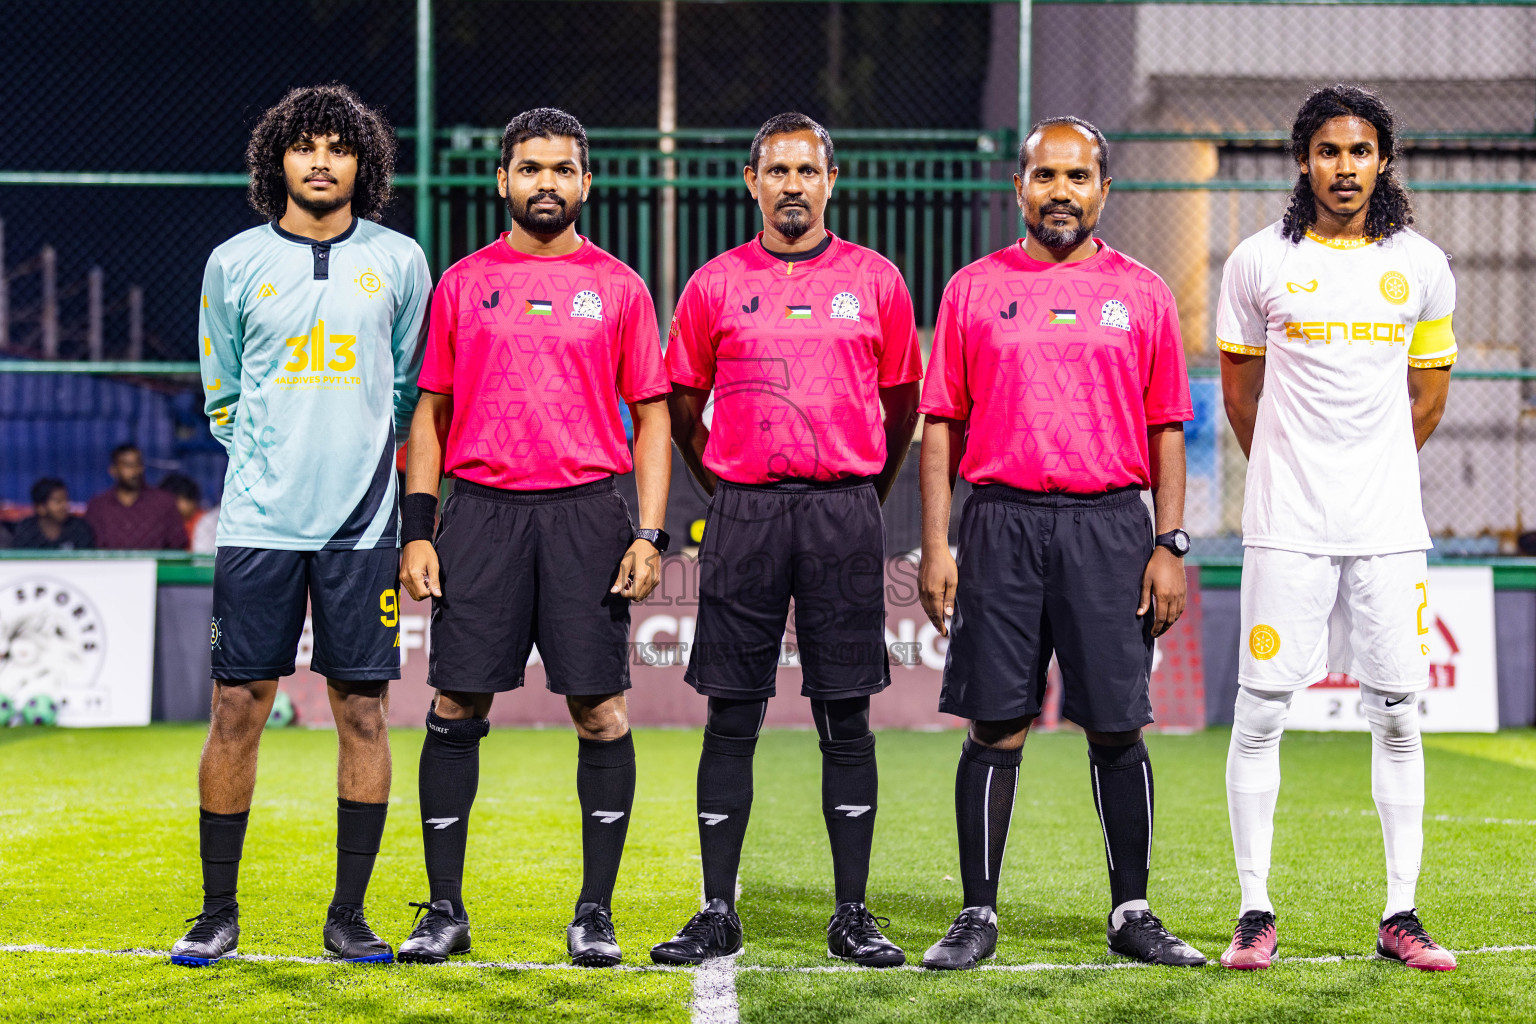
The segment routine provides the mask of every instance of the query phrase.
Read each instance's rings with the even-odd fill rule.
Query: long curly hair
[[[1411,225],[1414,221],[1410,193],[1396,175],[1396,162],[1399,152],[1394,113],[1380,97],[1368,89],[1343,83],[1316,89],[1306,99],[1296,115],[1287,149],[1293,160],[1308,160],[1312,138],[1328,120],[1338,117],[1357,117],[1371,124],[1377,130],[1380,158],[1393,161],[1378,175],[1367,209],[1365,231],[1367,238],[1385,239]],[[1317,218],[1316,198],[1306,173],[1300,173],[1283,220],[1284,234],[1294,243],[1299,243]]]
[[[378,220],[391,198],[396,146],[393,130],[380,111],[366,106],[350,88],[339,83],[291,89],[280,102],[265,112],[254,129],[245,154],[249,176],[248,199],[251,206],[267,220],[276,220],[285,214],[288,196],[282,163],[287,149],[299,140],[334,134],[356,153],[358,167],[351,207],[355,216]]]

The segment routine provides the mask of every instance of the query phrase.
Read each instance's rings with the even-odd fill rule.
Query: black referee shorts
[[[535,643],[545,666],[547,689],[562,695],[609,695],[629,689],[630,599],[608,592],[634,535],[627,508],[611,478],[571,487],[524,491],[500,490],[457,479],[444,506],[436,540],[443,596],[433,602],[428,682],[437,689],[466,693],[501,692],[522,686],[527,662]]]
[[[710,504],[700,555],[700,596],[695,637],[685,678],[701,695],[761,701],[773,696],[782,640],[794,644],[800,657],[804,696],[827,700],[874,694],[890,684],[884,629],[884,523],[873,483],[868,477],[834,481],[786,480],[758,486],[721,481]],[[791,597],[796,610],[793,636],[784,637]]]
[[[1091,496],[1029,492],[998,484],[977,486],[965,503],[959,532],[958,581],[939,710],[968,719],[997,721],[1040,714],[1051,654],[1058,658],[1063,680],[1063,716],[1085,729],[1098,732],[1125,732],[1152,723],[1149,686],[1152,659],[1151,614],[1137,617],[1142,578],[1154,544],[1151,519],[1135,487]]]

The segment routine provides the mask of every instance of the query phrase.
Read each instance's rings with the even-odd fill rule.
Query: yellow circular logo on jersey
[[[1409,294],[1409,283],[1405,275],[1397,271],[1389,271],[1382,276],[1380,283],[1380,291],[1384,298],[1389,302],[1395,305],[1401,305],[1407,301]]]
[[[361,273],[356,280],[360,288],[371,296],[377,294],[383,287],[383,281],[371,268]]]
[[[1271,659],[1277,654],[1281,643],[1280,638],[1276,630],[1270,626],[1261,624],[1253,627],[1249,635],[1249,651],[1255,659],[1262,661]]]

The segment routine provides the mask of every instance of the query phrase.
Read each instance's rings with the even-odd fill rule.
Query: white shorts
[[[1256,690],[1295,691],[1322,680],[1331,672],[1346,673],[1360,683],[1387,692],[1416,692],[1429,686],[1427,564],[1425,551],[1413,551],[1371,556],[1324,556],[1278,549],[1245,547],[1241,587],[1240,685]]]

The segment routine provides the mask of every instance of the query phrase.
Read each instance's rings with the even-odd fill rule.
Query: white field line
[[[817,974],[855,972],[924,971],[921,967],[911,964],[898,968],[865,968],[850,964],[800,967],[764,965],[736,966],[734,956],[710,962],[695,968],[659,965],[625,964],[605,969],[622,972],[691,973],[695,976],[695,1004],[699,1001],[700,975],[725,975],[731,977],[730,1003],[735,1007],[734,974],[738,972]],[[0,944],[0,953],[41,953],[84,956],[109,956],[169,959],[169,951],[143,948],[113,949],[52,947],[40,944]],[[972,970],[983,972],[1022,973],[1060,971],[1099,971],[1149,968],[1153,965],[1128,960],[1108,963],[1053,964],[1049,963],[1010,964],[982,964]],[[440,967],[521,971],[597,971],[565,963],[452,960]],[[292,963],[326,966],[350,966],[334,958],[252,954],[239,954],[237,961]],[[1340,954],[1314,957],[1276,958],[1275,964],[1300,964],[1362,961],[1376,959],[1375,954]],[[1536,944],[1481,946],[1453,952],[1457,957],[1517,952],[1536,952]],[[362,970],[374,965],[356,965]]]
[[[1526,819],[1458,816],[1442,814],[1424,815],[1423,820],[1427,822],[1448,823],[1536,827],[1536,820]],[[1352,813],[1362,816],[1376,818],[1379,814],[1373,809],[1362,809]],[[1338,815],[1348,815],[1352,812],[1346,810],[1328,811],[1328,813]]]
[[[738,1024],[740,1018],[735,979],[737,954],[708,961],[693,969],[693,997],[691,1005],[691,1019],[694,1024]]]
[[[690,1003],[692,1024],[739,1024],[739,1008],[735,980],[737,954],[706,962],[693,969],[693,997]],[[739,901],[742,894],[741,878],[738,872],[734,887],[735,898]],[[703,881],[701,877],[701,909],[704,903]]]

